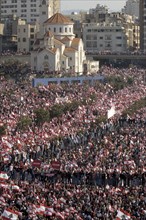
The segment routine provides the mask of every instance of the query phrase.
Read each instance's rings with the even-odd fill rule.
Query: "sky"
[[[89,10],[91,8],[95,8],[97,4],[103,5],[107,5],[110,11],[121,11],[121,7],[122,9],[126,2],[126,0],[61,0],[61,11],[72,10],[74,11],[75,9],[80,10]]]

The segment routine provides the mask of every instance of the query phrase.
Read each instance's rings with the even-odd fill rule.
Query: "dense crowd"
[[[134,80],[132,84],[121,89],[117,90],[107,82],[103,84],[96,83],[92,86],[87,84],[59,85],[50,84],[46,87],[41,85],[36,88],[32,88],[31,83],[25,81],[18,84],[12,79],[7,80],[1,75],[0,90],[0,126],[6,126],[6,133],[1,135],[0,146],[0,213],[2,220],[7,214],[7,219],[13,219],[15,214],[15,219],[33,220],[42,219],[90,220],[103,219],[137,219],[144,220],[146,217],[146,187],[145,183],[146,177],[146,108],[141,109],[131,116],[122,114],[123,111],[129,107],[135,102],[146,97],[145,70],[136,68],[128,69],[116,69],[109,67],[104,67],[101,71],[105,77],[120,76],[125,80],[125,86],[129,76]],[[48,111],[56,103],[63,105],[76,101],[81,103],[75,111],[69,112],[58,117],[53,118],[50,122],[46,122],[39,127],[35,122],[35,109],[41,108]],[[18,129],[18,122],[22,116],[30,116],[32,123],[26,130]],[[113,117],[97,124],[98,118],[107,117],[107,112],[114,104],[116,113]]]
[[[90,50],[86,51],[86,54],[91,54],[95,55],[93,54],[100,55],[145,55],[145,52],[136,50],[137,51],[126,51],[120,52],[107,50],[103,51],[96,51],[93,49],[94,50]]]
[[[27,55],[31,53],[27,52],[23,52],[15,51],[7,50],[3,50],[0,54],[2,56],[7,56],[20,55]]]

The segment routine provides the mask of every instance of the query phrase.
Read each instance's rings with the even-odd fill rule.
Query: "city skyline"
[[[119,11],[125,6],[126,2],[126,0],[98,0],[100,1],[96,0],[73,0],[67,1],[69,0],[61,0],[61,11],[72,10],[89,10],[91,8],[95,8],[97,4],[104,5],[106,5],[109,9],[111,11]]]

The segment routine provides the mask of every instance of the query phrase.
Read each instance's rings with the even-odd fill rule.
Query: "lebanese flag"
[[[13,183],[12,188],[12,190],[16,191],[20,191],[20,187],[18,185],[14,185]]]
[[[45,211],[45,206],[43,205],[36,205],[36,208],[35,213],[39,215],[44,215]]]
[[[3,158],[4,163],[7,163],[10,159],[9,155],[5,155]]]
[[[9,184],[8,184],[4,182],[0,182],[0,187],[5,188],[3,189],[8,189],[9,188]]]
[[[9,178],[6,172],[0,172],[0,181],[3,180],[8,180]]]
[[[131,215],[126,211],[122,209],[117,210],[118,214],[117,212],[116,220],[122,220],[123,218],[123,216],[126,220],[131,219]]]
[[[78,214],[77,219],[78,220],[83,220]]]
[[[46,207],[45,214],[47,216],[51,216],[55,213],[53,208],[51,207]]]
[[[54,213],[54,209],[50,207],[48,207],[44,205],[36,205],[36,206],[35,210],[36,214],[41,215],[52,216]]]
[[[62,220],[65,220],[65,217],[63,213],[59,212],[57,212],[56,215],[58,218],[58,219]]]
[[[2,216],[1,216],[3,220],[18,220],[18,218],[21,213],[17,211],[9,209],[5,209],[3,213],[2,212]]]
[[[62,197],[57,201],[60,203],[64,203],[65,205],[66,201],[63,197]]]
[[[0,197],[0,205],[2,206],[6,206],[7,205],[5,201],[4,197]]]

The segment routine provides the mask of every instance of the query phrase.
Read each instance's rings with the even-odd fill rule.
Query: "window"
[[[23,38],[23,42],[26,42],[26,38]]]
[[[65,32],[67,32],[67,28],[65,28]]]
[[[33,32],[34,32],[34,28],[31,28],[30,31]]]
[[[34,39],[34,35],[32,33],[30,36],[31,39]]]
[[[103,39],[103,35],[102,37],[101,35],[99,39]]]
[[[93,37],[93,40],[97,40],[97,36],[95,34]]]
[[[48,60],[48,58],[49,58],[47,54],[44,56],[45,61],[46,60]]]
[[[97,41],[94,41],[93,43],[93,47],[97,47]]]
[[[72,57],[70,57],[71,62],[72,61]]]
[[[117,36],[116,39],[122,39],[122,37],[121,36]]]
[[[106,35],[105,38],[105,40],[111,40],[111,35]]]
[[[86,35],[86,40],[91,40],[91,35]]]
[[[91,41],[87,41],[86,43],[86,47],[92,47],[92,42]]]
[[[110,42],[106,42],[108,43],[105,43],[105,47],[110,48],[111,47],[111,43]]]
[[[54,28],[54,32],[56,32],[56,28]]]
[[[62,28],[60,27],[59,31],[60,29],[60,34],[62,32]]]

